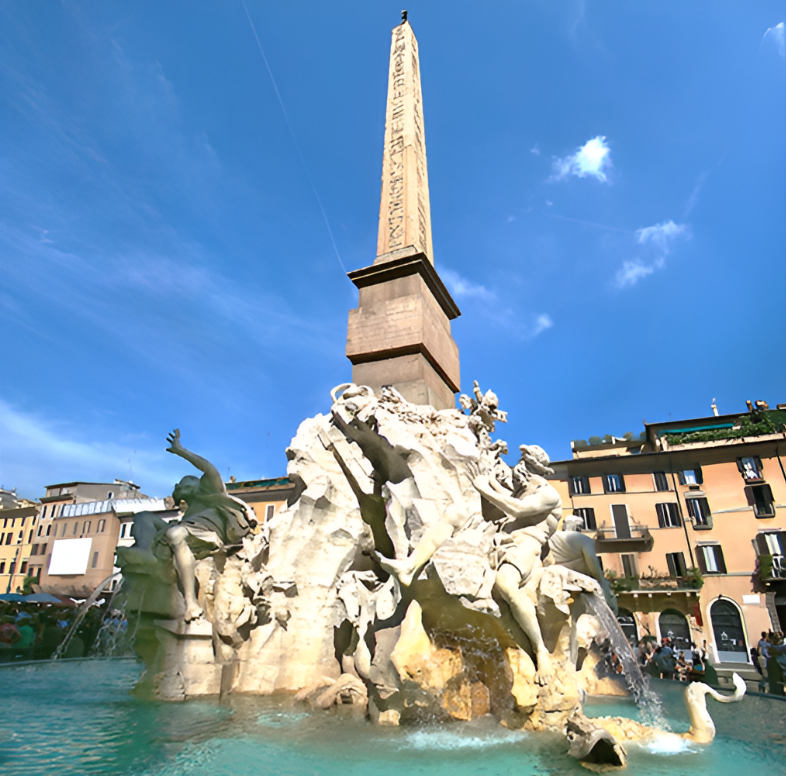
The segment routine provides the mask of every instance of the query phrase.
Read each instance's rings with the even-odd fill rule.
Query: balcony
[[[597,553],[634,553],[651,551],[654,545],[654,539],[647,527],[641,526],[630,526],[627,532],[629,536],[619,536],[616,531],[601,527],[595,535],[595,545]]]

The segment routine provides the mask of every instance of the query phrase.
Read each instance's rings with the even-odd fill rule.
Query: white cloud
[[[530,335],[532,339],[540,334],[553,326],[553,321],[549,315],[544,313],[537,316]]]
[[[541,152],[539,147],[537,143],[530,149],[530,153],[536,156],[540,156]]]
[[[690,239],[690,230],[687,224],[676,224],[671,220],[640,229],[635,232],[636,241],[642,248],[644,255],[625,261],[614,277],[614,286],[619,290],[633,286],[646,277],[665,266],[665,257],[670,253],[672,241],[680,237],[686,239]]]
[[[483,301],[492,301],[496,298],[494,293],[483,286],[475,283],[465,278],[459,274],[447,268],[440,268],[440,274],[453,295],[458,298],[474,298]]]
[[[640,229],[636,231],[636,236],[638,244],[644,244],[651,242],[659,251],[664,256],[668,254],[670,249],[670,242],[680,236],[689,237],[689,227],[685,224],[675,224],[671,219],[669,221]]]
[[[587,177],[593,177],[602,182],[609,182],[606,173],[611,166],[610,149],[604,136],[598,136],[589,140],[573,154],[562,158],[555,159],[553,163],[553,173],[549,181],[563,180],[571,175],[582,178]]]
[[[657,266],[653,265],[646,265],[637,259],[630,261],[625,261],[615,277],[615,286],[620,289],[635,285],[638,281],[654,272]]]
[[[786,57],[786,46],[784,26],[784,22],[781,22],[776,25],[767,29],[762,39],[762,44],[767,40],[773,41],[781,57]]]

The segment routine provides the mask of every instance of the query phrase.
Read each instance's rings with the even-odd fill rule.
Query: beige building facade
[[[607,438],[594,444],[573,442],[573,459],[554,463],[554,481],[566,507],[584,519],[584,530],[595,537],[597,551],[617,593],[623,628],[632,639],[672,637],[681,648],[706,643],[715,664],[749,664],[749,650],[757,644],[762,631],[786,629],[786,473],[782,456],[786,451],[786,404],[775,410],[753,408],[752,412],[647,425],[640,439]]]
[[[38,522],[39,506],[36,502],[17,497],[15,492],[2,490],[0,494],[0,593],[22,593],[26,578],[31,575],[29,563]]]

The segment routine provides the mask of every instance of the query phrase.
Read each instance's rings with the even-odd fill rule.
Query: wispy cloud
[[[645,264],[639,259],[629,261],[625,261],[615,277],[615,286],[620,289],[635,285],[638,281],[651,274],[657,269],[660,269],[663,265],[663,260],[657,261],[650,265]]]
[[[127,440],[127,443],[80,439],[78,431],[62,421],[57,422],[35,414],[24,412],[0,399],[0,435],[4,440],[0,454],[1,485],[7,488],[16,487],[20,495],[30,498],[42,497],[44,485],[81,479],[110,482],[116,478],[132,479],[142,486],[142,490],[152,496],[168,495],[181,474],[183,466],[164,452],[163,440],[152,441],[144,439]],[[41,473],[46,471],[46,483],[41,480]]]
[[[672,219],[668,221],[639,229],[635,233],[636,242],[640,245],[644,255],[625,261],[614,277],[614,285],[619,290],[636,285],[639,281],[664,267],[666,257],[670,252],[674,241],[679,238],[690,239],[690,230],[687,224],[675,224]]]
[[[554,324],[552,318],[547,314],[543,313],[536,316],[529,333],[529,338],[534,338],[553,326]]]
[[[681,236],[687,236],[689,229],[686,224],[675,224],[671,219],[669,221],[640,229],[636,231],[636,237],[639,244],[643,244],[652,243],[664,256],[668,254],[670,250],[670,245],[673,240]]]
[[[784,22],[781,22],[776,25],[767,29],[763,36],[760,46],[764,44],[765,41],[769,41],[775,45],[781,57],[786,57],[786,47],[784,26]]]
[[[446,284],[453,295],[458,298],[472,298],[484,301],[492,301],[496,298],[494,293],[482,285],[474,282],[447,268],[441,268],[440,273]]]
[[[547,180],[552,181],[564,180],[570,176],[582,178],[587,177],[592,177],[602,182],[608,182],[607,173],[611,166],[610,148],[607,143],[605,136],[596,136],[588,141],[573,154],[565,157],[555,159],[553,163],[553,175]]]

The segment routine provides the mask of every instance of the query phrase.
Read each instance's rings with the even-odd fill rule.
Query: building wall
[[[43,564],[40,585],[41,590],[46,593],[83,598],[91,594],[102,581],[114,573],[114,557],[120,530],[120,521],[113,511],[81,516],[76,517],[57,517],[52,522],[52,529]],[[56,574],[50,573],[52,554],[58,544],[71,542],[76,539],[90,539],[90,544],[86,571],[82,574]]]
[[[634,613],[641,637],[646,633],[660,637],[659,615],[668,608],[685,614],[694,640],[699,646],[705,639],[717,661],[717,646],[711,622],[712,607],[719,597],[731,600],[740,612],[747,650],[757,642],[761,631],[786,629],[777,614],[786,602],[786,580],[765,582],[756,575],[758,553],[755,539],[762,530],[786,530],[786,481],[779,450],[786,450],[786,431],[774,438],[725,440],[660,450],[647,448],[634,454],[588,456],[554,464],[556,472],[553,483],[562,495],[565,511],[583,507],[593,507],[597,524],[596,547],[605,569],[623,577],[622,554],[634,555],[639,577],[618,598],[620,606]],[[741,456],[760,457],[764,482],[771,487],[775,509],[773,517],[758,517],[746,496],[746,482],[735,461]],[[651,538],[651,550],[643,540],[638,549],[629,553],[610,551],[615,534],[611,510],[613,504],[626,504],[632,529],[643,528]],[[700,590],[692,590],[688,580],[645,579],[649,576],[668,577],[667,553],[683,553],[686,567],[701,567],[704,583]],[[686,499],[691,493],[707,499],[711,514],[711,527],[705,528],[691,522]],[[715,574],[703,567],[702,545],[715,544],[721,548],[726,571]],[[659,527],[656,503],[678,503],[681,525],[677,527]],[[623,473],[626,488],[623,493],[603,493],[603,474]],[[589,477],[591,494],[571,494],[568,480],[576,474]],[[703,481],[699,485],[680,484],[677,473],[700,466]],[[666,471],[669,490],[657,492],[653,472]],[[672,584],[671,590],[659,589]]]
[[[27,506],[0,509],[0,593],[9,593],[22,592],[24,581],[30,572],[28,568],[38,515],[38,505],[27,502]]]

